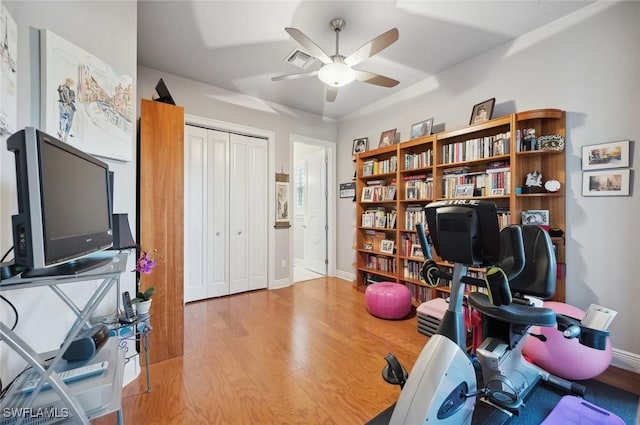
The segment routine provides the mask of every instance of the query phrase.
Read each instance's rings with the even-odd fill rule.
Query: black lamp
[[[139,247],[135,241],[134,241],[130,227],[127,213],[112,213],[113,237],[113,244],[110,250],[120,250]]]

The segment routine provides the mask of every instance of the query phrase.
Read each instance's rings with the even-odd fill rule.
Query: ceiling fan
[[[309,38],[298,29],[288,27],[284,30],[310,54],[322,62],[322,66],[319,70],[273,77],[271,81],[288,80],[317,76],[326,86],[326,101],[333,102],[337,96],[338,88],[350,83],[355,80],[384,87],[395,87],[399,81],[377,74],[351,68],[383,50],[399,39],[399,33],[396,27],[376,37],[346,57],[339,54],[339,34],[345,25],[345,20],[338,18],[330,20],[330,27],[336,34],[336,52],[334,56],[329,56]]]

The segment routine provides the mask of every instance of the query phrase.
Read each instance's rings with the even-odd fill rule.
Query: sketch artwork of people
[[[62,141],[66,142],[71,135],[71,130],[72,128],[74,115],[76,110],[75,101],[76,100],[75,93],[73,89],[74,82],[71,78],[66,78],[63,84],[59,85],[57,90],[59,97],[58,101],[59,115],[59,121],[58,136]]]

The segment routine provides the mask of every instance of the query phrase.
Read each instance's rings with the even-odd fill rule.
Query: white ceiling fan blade
[[[364,71],[354,70],[356,78],[356,80],[367,83],[385,87],[395,87],[399,82],[399,81],[377,74]]]
[[[272,81],[289,80],[299,79],[304,78],[317,76],[318,72],[319,71],[311,71],[309,72],[299,73],[283,75],[274,77],[273,76]]]
[[[288,27],[284,30],[305,49],[308,53],[312,55],[325,64],[333,63],[333,60],[319,47],[310,39],[303,33],[299,30],[295,28]]]
[[[326,93],[325,97],[327,102],[334,102],[337,96],[338,90],[338,88],[327,85],[326,86]]]
[[[360,63],[383,50],[399,39],[399,33],[396,27],[376,37],[352,53],[344,59],[345,64],[351,67]]]

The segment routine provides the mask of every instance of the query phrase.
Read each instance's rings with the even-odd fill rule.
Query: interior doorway
[[[327,276],[329,272],[329,240],[328,231],[329,227],[328,200],[329,153],[328,148],[312,141],[307,140],[293,139],[292,172],[293,210],[292,232],[293,236],[293,283]]]

